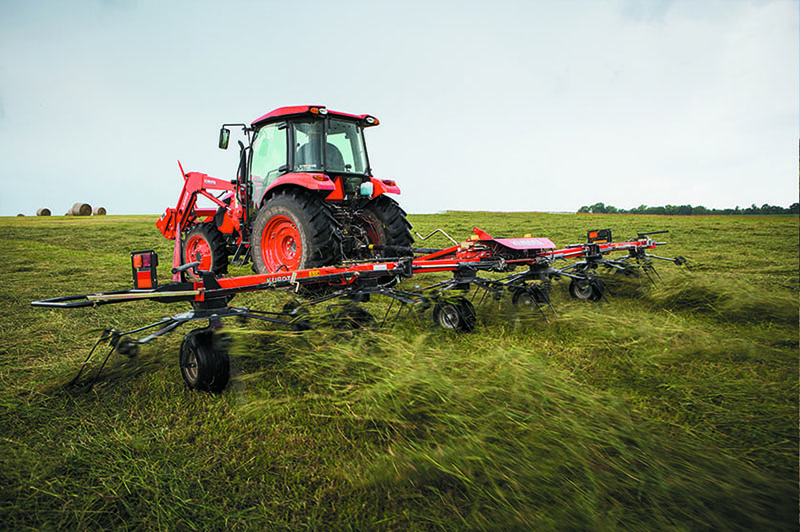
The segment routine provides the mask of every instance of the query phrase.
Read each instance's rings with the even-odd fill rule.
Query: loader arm
[[[190,172],[184,175],[184,184],[176,208],[168,208],[156,224],[163,235],[167,238],[172,240],[199,218],[203,218],[207,221],[216,214],[218,208],[197,208],[198,195],[207,198],[214,204],[230,213],[229,218],[235,229],[239,230],[240,215],[234,211],[242,210],[235,198],[236,186],[229,181],[212,177],[198,172]],[[208,192],[213,190],[231,192],[219,198]],[[230,203],[225,202],[230,199]]]
[[[237,201],[235,183],[226,180],[215,178],[199,172],[184,173],[184,184],[176,208],[169,208],[155,224],[165,237],[175,241],[173,256],[173,266],[177,268],[182,264],[181,253],[182,245],[181,236],[184,231],[198,222],[198,218],[202,218],[204,222],[212,221],[219,207],[226,213],[219,229],[229,233],[234,230],[241,231],[240,225],[243,208]],[[218,207],[198,208],[197,204],[198,196],[205,197]],[[219,198],[208,191],[217,191],[228,192]],[[180,273],[174,273],[174,281],[180,281]]]

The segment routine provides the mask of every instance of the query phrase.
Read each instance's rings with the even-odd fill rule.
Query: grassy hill
[[[114,354],[93,388],[68,385],[103,327],[128,330],[187,309],[180,304],[136,303],[95,309],[51,310],[29,307],[33,299],[130,287],[129,251],[154,248],[162,258],[160,277],[167,280],[172,243],[159,236],[152,217],[52,218],[0,218],[0,310],[0,524],[8,530],[776,530],[796,528],[798,496],[798,217],[670,217],[451,212],[410,217],[422,235],[439,226],[461,241],[475,225],[496,236],[548,236],[559,246],[584,241],[586,229],[612,228],[618,241],[642,231],[669,229],[661,256],[685,255],[694,269],[690,273],[664,263],[658,287],[632,281],[615,286],[608,305],[570,300],[565,282],[555,283],[552,298],[559,317],[550,319],[488,299],[478,307],[479,324],[474,333],[462,336],[435,328],[427,315],[410,314],[391,327],[364,331],[321,329],[298,335],[264,324],[230,322],[234,382],[219,396],[188,391],[182,381],[177,362],[181,331],[147,345],[133,360]],[[292,294],[264,292],[237,296],[234,304],[265,310],[279,310]],[[365,306],[381,317],[387,302],[376,299]],[[232,269],[232,274],[248,274],[249,268]],[[406,283],[429,284],[419,276]],[[447,245],[440,236],[430,246]]]

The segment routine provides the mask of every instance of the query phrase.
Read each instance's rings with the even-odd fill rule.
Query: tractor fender
[[[395,181],[387,179],[379,179],[372,177],[371,181],[373,185],[373,198],[383,194],[389,193],[394,194],[401,194],[401,190],[397,185]]]
[[[279,191],[288,188],[300,188],[320,195],[324,197],[330,194],[335,188],[335,184],[327,175],[320,173],[289,173],[276,178],[269,186],[264,193],[259,204],[259,208],[266,202],[268,198],[274,195]]]

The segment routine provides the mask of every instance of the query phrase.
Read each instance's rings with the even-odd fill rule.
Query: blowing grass
[[[390,328],[343,330],[326,327],[298,335],[260,323],[228,323],[234,379],[221,395],[193,393],[182,383],[176,362],[181,334],[173,334],[148,345],[134,360],[114,355],[92,389],[86,387],[98,368],[96,361],[77,385],[69,384],[102,328],[131,329],[186,308],[148,303],[63,311],[30,308],[29,301],[45,297],[128,287],[129,250],[155,248],[162,257],[171,257],[171,243],[159,238],[150,218],[110,217],[94,220],[3,219],[0,302],[7,318],[0,322],[0,522],[9,530],[777,530],[797,527],[798,218],[668,218],[514,214],[448,213],[411,217],[420,234],[441,225],[456,238],[465,238],[474,224],[496,236],[546,235],[560,245],[581,241],[587,228],[612,227],[618,240],[644,230],[671,229],[664,255],[685,254],[695,270],[687,274],[668,264],[658,266],[663,279],[654,287],[644,278],[611,277],[609,303],[587,304],[569,299],[565,283],[555,283],[552,297],[558,316],[516,309],[507,301],[485,301],[478,306],[478,325],[474,334],[453,334],[434,328],[428,314],[409,313]],[[290,296],[282,292],[238,295],[233,304],[268,310],[279,310]],[[377,300],[364,306],[380,319],[387,305]],[[159,276],[168,278],[166,259]]]

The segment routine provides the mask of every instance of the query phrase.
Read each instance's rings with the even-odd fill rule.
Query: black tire
[[[476,313],[474,307],[470,301],[463,297],[457,297],[449,301],[435,304],[433,311],[433,321],[438,325],[445,329],[463,332],[471,332],[474,328],[476,324]]]
[[[572,279],[569,286],[569,292],[572,297],[576,299],[594,301],[601,299],[602,295],[595,285],[588,280],[580,280]]]
[[[332,326],[337,329],[358,329],[375,327],[377,324],[376,318],[370,312],[363,308],[353,305],[344,305],[332,316]]]
[[[538,304],[549,304],[549,297],[546,291],[539,285],[530,285],[528,286],[522,286],[514,290],[512,297],[512,303],[515,305],[519,305],[531,308],[538,307]]]
[[[259,273],[268,273],[312,268],[335,264],[341,261],[341,236],[338,230],[339,226],[332,214],[322,201],[313,195],[297,190],[290,190],[278,193],[267,201],[259,211],[252,229],[251,239],[251,255],[255,271]]]
[[[405,212],[396,201],[385,195],[381,195],[371,201],[363,208],[362,215],[363,225],[371,244],[406,247],[411,246],[414,241],[410,231],[412,226],[408,221]]]
[[[230,363],[225,339],[223,335],[216,334],[209,328],[191,330],[184,338],[180,350],[180,364],[182,376],[189,388],[214,393],[219,393],[225,388],[229,380],[230,370]]]
[[[197,260],[196,253],[201,252],[201,264],[198,270],[205,271],[211,271],[214,275],[219,276],[226,274],[228,269],[227,243],[225,237],[213,223],[207,222],[195,225],[187,232],[183,238],[181,253],[182,257],[182,263],[186,264]],[[191,279],[199,279],[190,268],[186,273]]]

